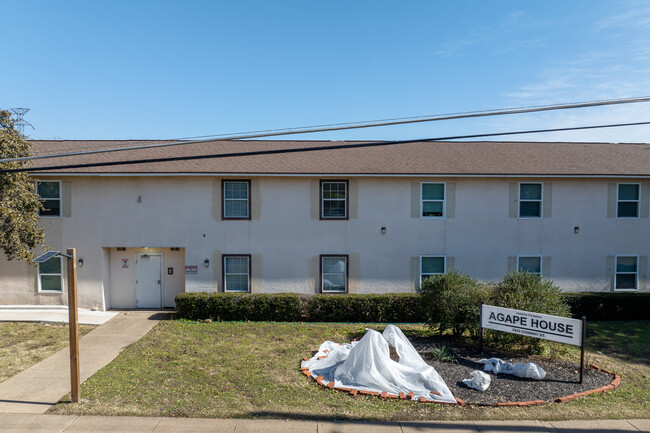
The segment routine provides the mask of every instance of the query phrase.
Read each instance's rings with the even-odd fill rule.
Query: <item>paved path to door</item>
[[[465,433],[633,433],[643,432],[650,433],[650,420],[598,420],[576,421],[449,421],[413,422],[338,422],[326,421],[213,419],[143,417],[52,415],[0,414],[0,432],[20,433],[25,432],[74,433],[123,432],[138,433],[184,433],[207,432],[230,433],[262,432],[267,433]]]
[[[69,355],[69,348],[66,347],[43,361],[21,372],[0,384],[0,413],[29,413],[34,414],[43,413],[70,392],[71,385]],[[167,316],[165,311],[152,311],[130,310],[120,312],[114,317],[80,339],[80,373],[82,382],[109,363],[127,347],[138,340],[150,331],[154,325]]]

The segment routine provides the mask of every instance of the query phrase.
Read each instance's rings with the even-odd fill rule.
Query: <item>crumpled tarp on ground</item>
[[[543,379],[546,375],[546,373],[541,367],[534,363],[528,363],[524,365],[518,362],[513,364],[502,360],[498,358],[492,358],[488,359],[483,359],[478,362],[484,364],[484,371],[488,371],[497,374],[510,374],[518,377],[539,380]]]
[[[427,401],[450,403],[457,403],[444,381],[432,366],[427,365],[399,328],[393,325],[388,325],[382,334],[370,329],[360,341],[343,344],[326,341],[322,344],[314,357],[302,362],[301,367],[308,368],[312,378],[323,376],[322,383],[327,386],[332,380],[335,388],[344,388],[381,393],[385,392],[395,395],[413,393],[412,400],[420,400],[421,396]],[[389,345],[395,348],[399,359],[398,363],[390,358]]]

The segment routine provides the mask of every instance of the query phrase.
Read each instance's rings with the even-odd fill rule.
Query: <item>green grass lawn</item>
[[[0,373],[0,383],[5,380],[39,362],[63,348],[68,346],[69,338],[68,326],[64,324],[47,324],[27,322],[1,322],[0,327]],[[78,327],[80,336],[84,335],[94,328],[94,326],[82,326]]]
[[[521,408],[462,407],[379,399],[365,396],[352,397],[347,394],[322,388],[297,371],[302,356],[311,356],[324,340],[345,342],[363,334],[366,326],[381,330],[383,326],[356,324],[205,323],[197,324],[170,320],[161,322],[149,334],[126,350],[82,385],[80,404],[61,402],[49,413],[72,414],[241,418],[262,417],[304,419],[318,418],[374,420],[539,419],[650,418],[650,365],[647,361],[650,349],[650,335],[647,322],[590,323],[588,362],[623,375],[623,385],[612,392],[581,398],[568,403]],[[401,326],[407,335],[427,333],[421,325]],[[571,348],[563,354],[578,362],[578,352]]]

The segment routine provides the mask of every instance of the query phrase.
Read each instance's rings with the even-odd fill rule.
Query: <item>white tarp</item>
[[[489,375],[479,370],[471,371],[471,379],[463,379],[462,382],[467,386],[474,389],[481,391],[485,391],[489,386],[491,382],[491,379]]]
[[[492,358],[488,359],[483,359],[477,362],[484,364],[484,371],[489,371],[498,374],[509,374],[524,378],[529,378],[537,380],[541,380],[546,376],[546,372],[541,367],[534,363],[528,363],[524,365],[518,362],[513,364],[502,360],[498,358]]]
[[[347,388],[381,393],[386,392],[393,395],[413,393],[413,400],[419,400],[421,396],[430,401],[457,403],[444,381],[431,365],[426,364],[399,328],[393,325],[388,325],[382,334],[370,329],[360,341],[343,344],[326,341],[322,344],[314,357],[302,362],[302,367],[308,367],[312,377],[323,376],[322,383],[327,386],[333,380],[334,387]],[[400,362],[393,361],[390,357],[389,345],[395,348]]]

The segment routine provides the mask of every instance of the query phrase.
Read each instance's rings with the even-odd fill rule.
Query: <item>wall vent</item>
[[[117,247],[117,251],[126,251],[126,248],[124,247]]]
[[[170,250],[173,251],[180,251],[180,248],[178,247],[171,247]]]

